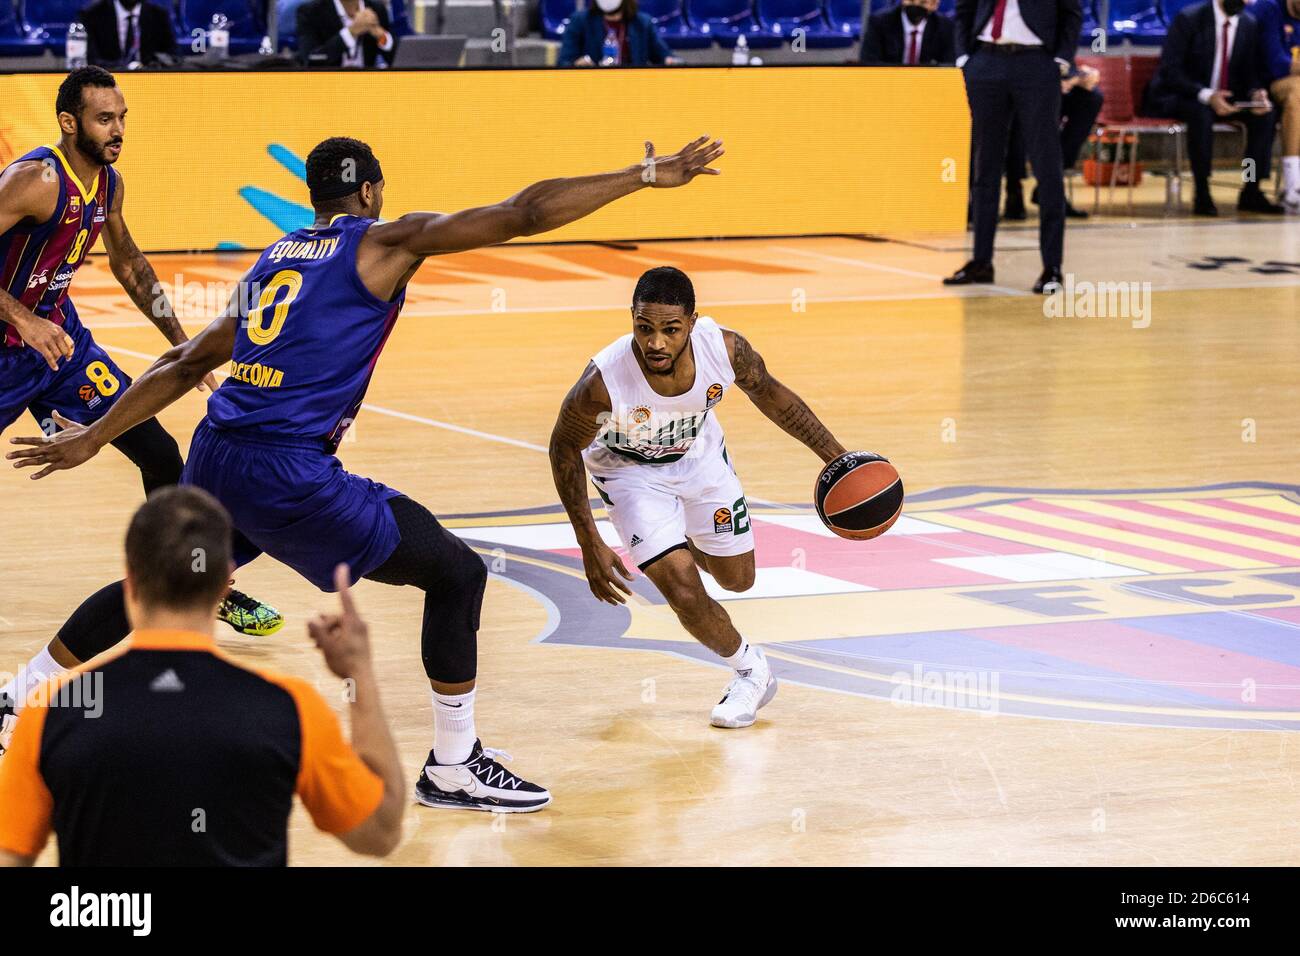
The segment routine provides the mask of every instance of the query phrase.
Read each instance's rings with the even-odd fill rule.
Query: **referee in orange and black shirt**
[[[20,714],[9,751],[0,762],[0,863],[30,865],[55,831],[61,866],[286,865],[287,825],[296,792],[317,825],[356,852],[382,856],[396,848],[405,801],[399,758],[384,718],[372,669],[367,629],[351,602],[347,567],[337,569],[342,613],[313,619],[308,628],[333,674],[353,682],[351,748],[325,700],[303,680],[257,671],[230,660],[215,648],[212,625],[232,572],[230,519],[207,493],[191,487],[169,487],[153,494],[134,516],[126,537],[126,603],[134,632],[125,648],[93,668],[80,669],[36,691]]]

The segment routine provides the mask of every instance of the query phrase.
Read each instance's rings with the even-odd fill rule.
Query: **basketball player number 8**
[[[120,388],[120,382],[109,370],[105,363],[96,361],[87,366],[86,371],[87,378],[92,382],[101,395],[107,397],[112,395]]]
[[[299,293],[302,283],[301,273],[291,270],[282,270],[274,276],[268,285],[262,290],[257,304],[249,312],[247,320],[247,332],[251,341],[258,345],[267,345],[279,335],[287,318],[289,308]],[[265,321],[265,311],[274,304],[269,327]],[[281,289],[287,290],[284,298],[277,302],[276,298]]]

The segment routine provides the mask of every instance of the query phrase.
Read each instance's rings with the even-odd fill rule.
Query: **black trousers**
[[[1168,115],[1182,120],[1187,126],[1189,159],[1198,192],[1206,192],[1212,168],[1213,148],[1213,125],[1220,121],[1244,124],[1247,136],[1244,158],[1253,161],[1255,184],[1266,182],[1271,174],[1271,156],[1277,118],[1276,109],[1262,116],[1244,110],[1222,120],[1210,108],[1192,97],[1164,97],[1158,105],[1161,115]]]
[[[1039,237],[1043,267],[1058,267],[1062,264],[1065,220],[1065,201],[1060,135],[1060,71],[1056,62],[1046,50],[1031,50],[1011,54],[994,52],[982,43],[962,68],[972,115],[972,213],[975,259],[992,261],[1000,195],[1012,120],[1018,121],[1024,140],[1024,148],[1038,183],[1040,216]]]
[[[1103,104],[1103,94],[1098,90],[1088,91],[1078,85],[1061,97],[1061,120],[1060,137],[1063,169],[1069,169],[1074,166],[1084,145],[1092,131]],[[1023,138],[1018,123],[1013,120],[1008,149],[1006,173],[1008,192],[1018,191],[1025,173],[1026,157]]]

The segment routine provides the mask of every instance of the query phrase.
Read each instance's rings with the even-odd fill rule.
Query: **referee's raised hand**
[[[351,575],[347,565],[342,563],[336,567],[334,579],[340,602],[340,612],[336,614],[317,613],[307,624],[309,636],[323,654],[332,673],[341,678],[356,677],[359,670],[369,669],[371,659],[368,626],[362,618],[350,593]]]

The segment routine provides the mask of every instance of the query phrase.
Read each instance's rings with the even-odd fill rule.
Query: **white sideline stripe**
[[[774,251],[816,259],[828,262],[934,281],[942,281],[943,276],[849,258],[802,250],[791,247],[774,247]],[[984,288],[1007,295],[1021,297],[1033,294],[1027,291],[991,284],[981,284]]]
[[[457,425],[367,403],[363,403],[362,408],[381,414],[492,441],[543,453],[549,452],[546,447],[520,440]],[[158,356],[140,352],[100,342],[99,345],[107,350],[154,362]],[[227,374],[218,370],[215,374],[224,378]]]
[[[835,534],[827,528],[816,515],[761,514],[755,516],[759,522],[779,525],[794,530],[829,538],[838,538]],[[903,515],[901,515],[888,533],[894,535],[914,535],[948,533],[953,533],[959,530]],[[755,499],[750,499],[756,503],[762,503]]]
[[[788,597],[823,594],[852,593],[875,591],[873,587],[794,567],[757,567],[753,587],[742,593],[730,592],[721,588],[710,574],[701,570],[700,576],[708,594],[719,602],[736,601],[770,597]]]

